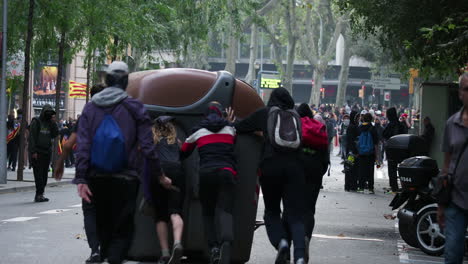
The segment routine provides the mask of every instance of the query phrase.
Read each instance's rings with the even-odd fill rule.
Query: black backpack
[[[302,137],[302,133],[301,120],[299,115],[296,111],[292,109],[284,110],[275,106],[271,107],[268,115],[267,128],[268,135],[271,145],[276,149],[283,151],[291,151],[299,149],[301,145]]]

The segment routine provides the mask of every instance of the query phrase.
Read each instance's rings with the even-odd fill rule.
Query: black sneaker
[[[183,255],[183,248],[181,244],[179,243],[177,244],[175,244],[172,251],[172,254],[168,262],[168,264],[180,264],[181,259]]]
[[[284,264],[288,263],[287,257],[289,249],[289,246],[286,240],[284,239],[282,239],[279,244],[278,249],[277,255],[275,260],[275,264]]]
[[[156,264],[168,264],[169,260],[169,257],[161,257]]]
[[[220,252],[219,248],[215,247],[216,248],[212,248],[211,251],[210,260],[210,264],[219,264],[220,258]]]
[[[40,196],[36,196],[34,200],[34,202],[47,202],[50,200],[42,195],[38,195]]]
[[[88,259],[87,259],[85,263],[87,264],[92,263],[102,263],[101,257],[99,253],[92,253]]]
[[[220,253],[219,264],[230,264],[231,257],[230,256],[231,246],[230,242],[223,242],[222,247],[221,245]]]

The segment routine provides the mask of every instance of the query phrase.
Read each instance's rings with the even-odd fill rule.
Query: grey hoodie
[[[101,107],[108,107],[119,103],[128,97],[128,95],[123,89],[115,87],[107,87],[102,91],[94,95],[91,100],[93,103]]]

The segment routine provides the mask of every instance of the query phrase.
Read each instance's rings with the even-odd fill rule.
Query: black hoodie
[[[269,112],[271,107],[276,106],[281,108],[285,110],[294,108],[294,101],[288,91],[284,88],[277,88],[272,92],[269,100],[267,106],[258,110],[243,120],[237,123],[235,127],[238,133],[248,133],[257,131],[261,131],[266,139],[264,147],[263,160],[271,157],[275,155],[280,155],[281,153],[274,149],[274,147],[269,143],[268,132],[268,118]],[[298,154],[294,152],[289,153],[289,151],[287,155],[293,155]]]
[[[359,134],[358,124],[356,122],[356,117],[358,113],[359,112],[353,111],[352,111],[350,115],[350,124],[347,129],[347,151],[357,154],[358,152],[356,144],[357,138]]]
[[[51,121],[51,116],[55,114],[55,112],[50,105],[45,105],[42,110],[39,118],[34,118],[31,122],[30,128],[29,145],[29,149],[30,153],[48,154],[50,155],[52,151],[52,140],[59,135],[58,127],[56,123]]]
[[[313,114],[310,108],[306,103],[302,103],[302,104],[298,106],[297,111],[301,118],[304,117],[306,117],[313,118]]]
[[[387,140],[396,135],[402,134],[406,134],[407,130],[404,126],[404,124],[400,123],[398,117],[396,109],[392,107],[387,110],[386,115],[389,122],[385,128],[383,132],[383,137],[386,141]]]

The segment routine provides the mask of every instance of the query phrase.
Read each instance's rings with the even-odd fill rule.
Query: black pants
[[[185,179],[183,170],[180,163],[169,163],[161,163],[161,166],[166,176],[170,178],[172,182],[172,185],[178,188],[178,190],[169,190],[165,188],[160,184],[158,179],[153,179],[151,184],[152,188],[152,201],[154,205],[155,213],[155,221],[158,222],[162,221],[167,223],[170,222],[170,215],[174,214],[178,214],[182,217],[182,212],[184,200],[185,188]]]
[[[365,189],[374,190],[374,170],[375,156],[373,155],[368,155],[364,156],[360,156],[359,159],[359,188],[361,189]]]
[[[69,167],[74,165],[75,161],[74,155],[74,151],[72,150],[69,155],[65,160],[65,163],[66,167]]]
[[[290,232],[294,245],[294,259],[304,258],[305,250],[305,237],[304,218],[306,210],[305,201],[305,180],[303,167],[299,159],[294,155],[273,157],[263,161],[261,168],[262,172],[260,179],[265,207],[264,219],[268,236],[272,245],[277,248],[282,239],[288,239]],[[284,213],[281,212],[281,202],[283,202]],[[288,223],[286,228],[283,223]]]
[[[134,214],[136,206],[136,201],[138,186],[139,184],[137,180],[130,180],[119,178],[110,177],[97,177],[92,179],[90,183],[93,193],[93,202],[96,207],[96,216],[97,232],[101,249],[101,254],[103,258],[107,258],[109,263],[122,263],[127,255],[133,234],[134,226]]]
[[[388,169],[389,183],[392,191],[395,192],[398,190],[398,180],[397,167],[398,163],[394,161],[390,160],[388,160]]]
[[[49,168],[51,160],[51,156],[50,154],[46,154],[38,153],[37,158],[38,159],[31,159],[36,188],[36,196],[43,195],[44,193],[45,187],[47,184]]]
[[[209,247],[211,248],[220,246],[223,242],[230,242],[234,240],[233,227],[233,218],[232,214],[234,205],[235,193],[235,188],[238,181],[230,170],[210,168],[211,169],[200,169],[199,176],[199,191],[204,223],[205,238],[207,239]]]
[[[82,200],[82,207],[84,219],[84,226],[87,238],[88,244],[90,248],[93,253],[97,253],[99,250],[99,241],[97,232],[96,215],[96,207],[93,201],[92,200],[90,204],[84,200]],[[93,193],[94,193],[92,189],[91,191]]]
[[[345,191],[356,191],[358,187],[358,176],[359,170],[358,165],[359,167],[359,162],[357,158],[356,159],[353,165],[347,164],[345,164]]]
[[[18,143],[14,142],[10,142],[7,146],[8,165],[8,167],[11,167],[12,169],[16,169],[16,166],[18,158],[18,152],[19,148]]]

